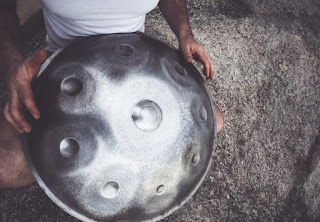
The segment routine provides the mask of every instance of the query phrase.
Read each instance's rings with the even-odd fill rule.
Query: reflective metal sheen
[[[37,181],[51,199],[65,211],[83,221],[157,221],[169,215],[179,208],[196,192],[210,167],[216,139],[216,124],[214,110],[205,83],[193,65],[185,61],[176,49],[163,42],[139,33],[94,36],[82,39],[62,50],[57,51],[44,64],[33,86],[34,96],[42,117],[36,121],[29,117],[33,127],[32,132],[23,136],[24,142],[24,149],[28,162]]]

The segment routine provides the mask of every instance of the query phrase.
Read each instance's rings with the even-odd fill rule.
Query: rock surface
[[[175,213],[163,220],[172,222],[253,221],[277,221],[281,222],[306,221],[320,221],[320,136],[319,132],[320,118],[320,2],[316,0],[270,0],[266,1],[254,0],[207,0],[193,1],[189,0],[188,4],[191,23],[195,37],[207,50],[214,61],[216,72],[215,81],[207,82],[213,102],[221,109],[225,120],[225,127],[218,137],[218,143],[211,169],[200,189],[188,203]],[[62,211],[49,200],[36,184],[16,190],[0,190],[0,220],[13,221],[78,221]],[[177,46],[177,41],[162,17],[158,9],[147,15],[146,32]],[[25,51],[27,55],[44,45],[43,33],[26,46]],[[0,106],[5,102],[4,83],[1,81]]]

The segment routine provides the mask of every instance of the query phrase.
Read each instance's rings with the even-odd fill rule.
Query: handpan
[[[169,215],[179,208],[196,192],[209,169],[215,147],[216,135],[216,123],[214,109],[202,77],[192,64],[186,62],[176,49],[163,42],[140,33],[131,33],[93,36],[81,39],[62,50],[55,52],[43,65],[33,86],[34,97],[42,117],[38,120],[30,119],[33,129],[31,133],[24,135],[23,148],[31,169],[38,183],[50,198],[66,212],[83,221],[157,221]]]

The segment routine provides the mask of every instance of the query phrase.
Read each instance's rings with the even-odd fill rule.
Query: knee
[[[9,188],[16,188],[27,185],[35,181],[34,180],[34,179],[31,172],[28,167],[25,157],[21,149],[21,148],[14,147],[14,149],[10,148],[9,149],[5,147],[0,147],[0,188],[8,189]]]
[[[20,137],[19,133],[11,126],[3,116],[4,115],[0,114],[0,150],[6,150],[6,152],[13,152],[16,150],[21,148]]]
[[[217,133],[219,133],[222,129],[224,125],[224,121],[221,111],[215,106],[214,105],[216,118],[217,129]]]

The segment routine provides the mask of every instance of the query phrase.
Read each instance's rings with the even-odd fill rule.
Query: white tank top
[[[54,51],[59,48],[67,45],[78,37],[95,35],[99,34],[122,33],[140,31],[144,31],[144,27],[145,15],[157,6],[159,0],[75,0],[41,0],[42,4],[47,32],[47,40],[48,46],[47,50]]]

